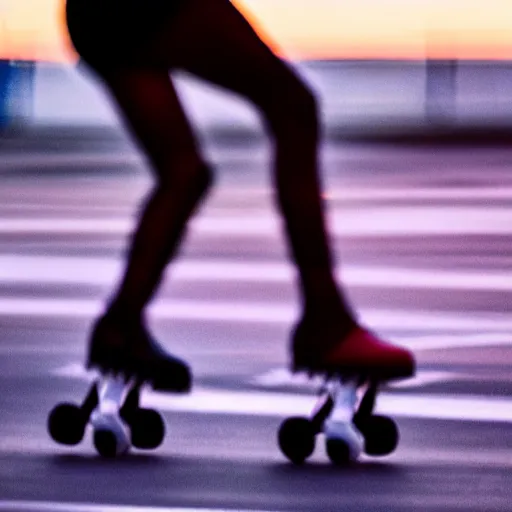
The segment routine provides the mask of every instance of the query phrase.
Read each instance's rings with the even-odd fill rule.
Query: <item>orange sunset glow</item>
[[[493,59],[512,59],[512,3],[508,0],[353,0],[234,0],[238,7],[248,15],[264,37],[277,44],[276,49],[289,57],[300,59],[373,58],[422,58],[426,56],[442,58]],[[0,57],[4,58],[61,61],[72,61],[75,57],[69,46],[63,21],[63,0],[1,0],[0,5]]]

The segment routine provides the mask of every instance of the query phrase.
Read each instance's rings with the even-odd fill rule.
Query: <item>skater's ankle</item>
[[[343,296],[336,290],[331,292],[308,296],[305,300],[303,306],[303,321],[313,324],[319,325],[323,324],[328,325],[338,325],[348,331],[352,330],[357,324],[356,318],[350,306]]]
[[[144,322],[144,313],[141,309],[121,300],[113,300],[108,306],[105,311],[102,318],[110,323],[117,323],[123,325],[142,325]]]
[[[292,341],[295,350],[308,350],[313,349],[322,351],[331,349],[337,345],[345,339],[358,327],[358,323],[349,311],[343,310],[336,313],[314,309],[305,312],[297,324],[292,335]]]

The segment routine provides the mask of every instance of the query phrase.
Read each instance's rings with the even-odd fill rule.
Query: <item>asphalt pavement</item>
[[[62,144],[50,151],[41,146],[2,152],[0,199],[0,511],[126,512],[251,510],[266,511],[450,511],[510,510],[512,472],[512,335],[510,310],[512,242],[512,151],[504,147],[387,144],[329,141],[323,152],[329,224],[339,262],[340,278],[362,320],[382,335],[414,349],[420,366],[416,378],[385,388],[378,402],[379,410],[396,418],[402,436],[397,452],[383,458],[365,458],[343,469],[330,465],[320,437],[314,457],[304,467],[291,466],[277,449],[276,433],[282,420],[290,415],[310,413],[315,403],[316,383],[288,373],[287,336],[298,310],[293,268],[289,265],[269,187],[268,148],[259,144],[211,144],[207,149],[218,170],[219,184],[202,211],[194,219],[176,265],[170,269],[150,312],[151,326],[163,344],[192,363],[195,376],[194,392],[186,398],[145,391],[143,402],[162,411],[169,431],[162,447],[153,452],[133,451],[123,458],[104,461],[96,455],[89,435],[76,449],[56,446],[46,433],[47,414],[58,401],[81,401],[93,376],[82,368],[88,329],[122,271],[127,238],[133,228],[137,210],[151,184],[142,159],[122,137],[114,144],[104,139],[78,147]]]

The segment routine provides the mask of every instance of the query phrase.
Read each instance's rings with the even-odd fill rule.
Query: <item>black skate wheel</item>
[[[58,443],[71,446],[79,444],[83,438],[88,419],[79,406],[69,403],[63,403],[56,406],[49,415],[47,425],[49,433],[53,440]]]
[[[96,429],[94,433],[93,439],[94,445],[99,455],[105,458],[114,458],[117,454],[117,440],[115,434],[111,431],[107,429]]]
[[[278,435],[278,443],[281,451],[293,464],[303,464],[307,458],[311,456],[315,448],[315,432],[312,424],[309,419],[301,417],[292,417],[285,420],[281,425]]]
[[[399,441],[399,431],[395,422],[389,417],[377,415],[373,415],[357,423],[358,427],[365,440],[365,453],[372,456],[384,456],[390,454],[396,449]]]
[[[139,449],[151,450],[159,447],[162,443],[165,437],[165,423],[160,413],[155,410],[140,408],[132,412],[129,421],[129,425],[131,432],[131,442],[133,446]]]
[[[340,439],[326,439],[326,451],[330,461],[335,465],[340,466],[344,466],[348,464],[351,460],[350,453],[350,449],[348,444],[344,440]]]

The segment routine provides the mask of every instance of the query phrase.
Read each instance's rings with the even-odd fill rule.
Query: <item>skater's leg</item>
[[[139,59],[158,69],[181,68],[213,83],[240,94],[257,106],[273,138],[275,149],[275,177],[278,204],[282,211],[291,254],[298,268],[303,302],[303,314],[294,335],[295,366],[318,370],[346,365],[353,367],[397,366],[395,373],[412,373],[414,360],[408,352],[381,342],[359,327],[334,279],[333,264],[325,221],[318,170],[317,154],[319,133],[317,108],[314,96],[291,69],[266,46],[229,0],[190,0],[168,28],[164,28],[153,40],[140,51]]]
[[[156,63],[183,69],[199,77],[243,96],[257,106],[273,138],[274,144],[275,181],[279,206],[283,214],[290,250],[298,269],[304,308],[309,314],[323,316],[328,313],[336,318],[338,331],[348,332],[354,325],[353,316],[336,284],[333,272],[333,260],[329,246],[322,201],[317,158],[319,138],[318,110],[315,97],[289,66],[276,56],[263,42],[229,0],[191,0],[173,23],[172,30],[162,33],[151,47],[152,57]]]
[[[166,69],[148,69],[106,71],[103,77],[119,109],[121,116],[147,154],[155,174],[155,185],[147,200],[133,238],[123,279],[104,317],[99,320],[95,326],[90,347],[89,364],[107,367],[118,366],[123,370],[132,371],[143,377],[152,378],[155,387],[186,390],[189,385],[188,371],[182,363],[162,354],[145,329],[143,315],[144,309],[157,289],[165,266],[176,252],[185,230],[186,224],[208,189],[211,181],[211,173],[200,155],[191,130]],[[142,369],[139,361],[146,361]]]
[[[107,76],[109,88],[119,108],[120,114],[149,158],[156,180],[155,186],[146,203],[131,245],[127,268],[120,287],[113,301],[116,308],[139,316],[159,285],[163,270],[178,248],[186,227],[186,223],[211,185],[212,176],[199,151],[191,129],[167,70],[145,69],[119,71]]]
[[[319,126],[317,103],[314,95],[289,66],[276,56],[262,40],[229,0],[190,0],[173,25],[172,30],[164,31],[155,40],[148,51],[154,64],[183,69],[199,77],[243,96],[258,108],[274,142],[274,176],[277,193],[276,198],[283,217],[290,253],[298,269],[303,312],[293,336],[293,354],[295,366],[323,370],[329,367],[339,368],[348,366],[356,370],[370,368],[374,371],[384,365],[390,372],[407,374],[413,371],[413,362],[410,353],[381,342],[357,326],[357,321],[335,279],[333,259],[327,232],[318,164]],[[340,344],[348,349],[339,350]]]

